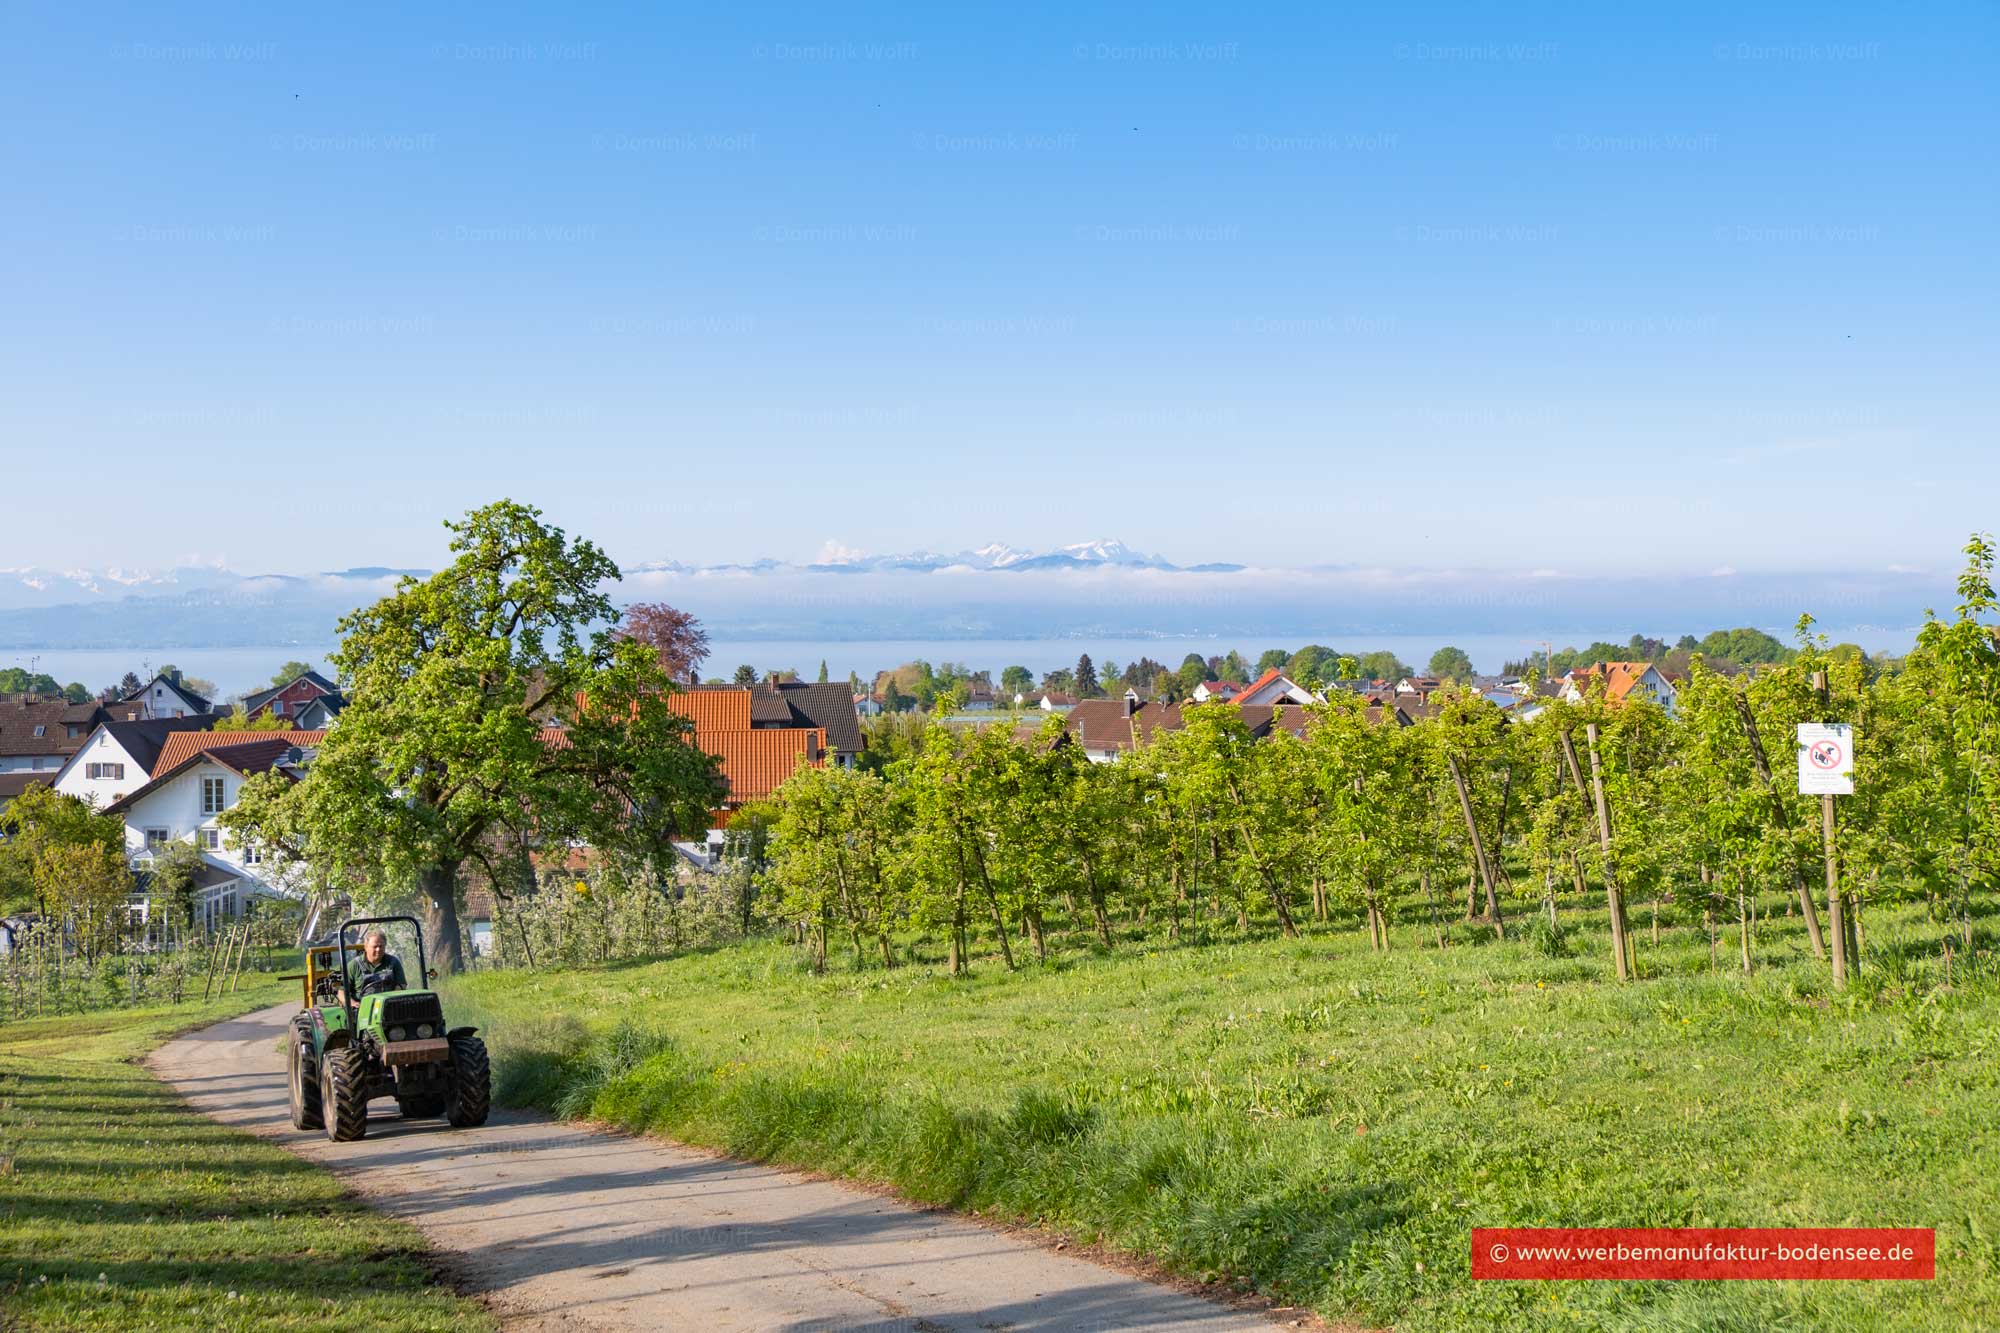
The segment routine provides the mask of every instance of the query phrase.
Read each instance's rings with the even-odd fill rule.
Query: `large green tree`
[[[1460,682],[1470,681],[1474,673],[1473,664],[1468,654],[1461,648],[1448,645],[1437,649],[1428,661],[1428,674],[1439,679]]]
[[[462,870],[471,862],[501,885],[504,848],[528,839],[555,846],[582,841],[608,854],[666,865],[673,836],[702,828],[721,791],[714,760],[693,747],[691,726],[668,702],[673,685],[652,646],[614,634],[615,610],[604,589],[621,575],[597,546],[543,522],[539,509],[504,499],[450,523],[452,563],[429,579],[404,578],[392,595],[343,619],[334,664],[347,685],[348,705],[301,782],[270,775],[250,783],[226,820],[238,835],[310,864],[318,876],[417,884],[434,957],[448,971],[462,966],[457,904]]]

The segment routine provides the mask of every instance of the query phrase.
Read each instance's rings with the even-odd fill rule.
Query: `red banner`
[[[1935,1270],[1935,1233],[1927,1228],[1475,1228],[1472,1233],[1471,1274],[1474,1279],[1529,1280],[1748,1279],[1931,1280]]]

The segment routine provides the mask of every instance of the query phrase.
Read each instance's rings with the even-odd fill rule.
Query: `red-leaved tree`
[[[674,680],[686,683],[695,681],[699,668],[709,655],[709,638],[698,619],[665,603],[634,603],[627,608],[617,631],[618,635],[650,646],[657,652],[662,666]]]

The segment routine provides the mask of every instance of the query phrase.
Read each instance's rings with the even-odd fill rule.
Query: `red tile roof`
[[[1652,664],[1648,662],[1615,661],[1598,663],[1594,666],[1577,669],[1569,673],[1569,678],[1579,692],[1588,695],[1601,669],[1606,681],[1606,698],[1613,702],[1623,701],[1638,684]]]
[[[260,741],[279,740],[290,746],[312,748],[324,741],[325,730],[240,731],[180,731],[168,735],[152,768],[152,776],[159,776],[179,765],[193,754]]]
[[[694,722],[698,734],[751,730],[752,714],[752,696],[749,688],[713,688],[676,691],[666,696],[669,706]]]
[[[755,730],[697,733],[697,743],[702,750],[720,757],[722,773],[729,785],[729,801],[738,803],[768,797],[802,765],[821,763],[826,752],[826,733],[822,728],[768,728]]]
[[[824,726],[756,725],[759,721],[795,716],[782,691],[769,686],[750,687],[696,687],[667,694],[668,705],[695,724],[694,743],[703,751],[718,757],[731,804],[768,797],[804,763],[823,763],[828,752],[828,731]],[[543,732],[544,740],[562,737],[560,730]]]

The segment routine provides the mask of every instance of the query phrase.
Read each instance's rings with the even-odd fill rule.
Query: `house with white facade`
[[[138,690],[126,696],[121,703],[142,705],[147,718],[177,718],[199,716],[212,712],[212,702],[185,687],[179,678],[157,675]]]
[[[236,803],[243,783],[256,774],[275,770],[296,780],[312,756],[281,733],[270,733],[233,745],[197,751],[104,810],[125,820],[125,852],[135,871],[145,873],[158,853],[172,842],[191,842],[200,850],[204,865],[197,883],[196,919],[208,925],[243,915],[254,898],[298,898],[303,895],[275,875],[267,875],[257,849],[240,845],[219,826],[218,817]],[[135,910],[142,919],[150,913],[151,901],[141,900]]]
[[[1239,705],[1257,707],[1289,703],[1301,705],[1316,702],[1317,696],[1293,681],[1277,668],[1272,668],[1254,682],[1239,688],[1231,701]]]
[[[1647,698],[1671,714],[1674,710],[1677,692],[1671,681],[1653,663],[1632,661],[1600,662],[1571,670],[1562,677],[1560,697],[1572,703],[1582,703],[1601,678],[1607,702],[1619,703],[1636,696]]]
[[[183,731],[207,731],[216,719],[210,715],[191,717],[101,723],[92,730],[80,748],[68,757],[50,784],[59,792],[78,797],[101,811],[148,783],[171,735]]]

